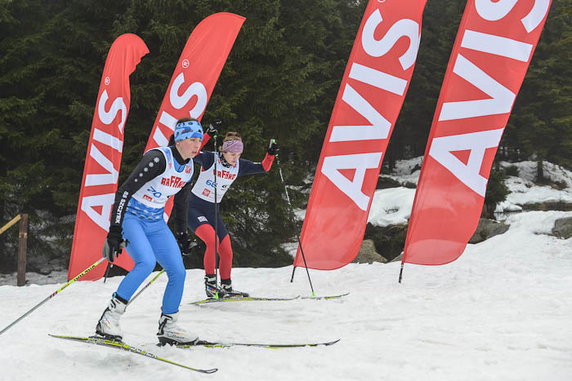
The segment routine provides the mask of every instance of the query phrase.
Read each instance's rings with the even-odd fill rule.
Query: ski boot
[[[217,280],[216,275],[210,275],[206,274],[204,279],[205,283],[205,291],[208,298],[217,298],[222,297],[223,292],[222,291],[218,286],[217,284]]]
[[[170,344],[171,345],[192,345],[198,341],[198,335],[187,331],[177,325],[178,313],[170,314],[166,314],[162,313],[159,321],[159,325],[157,334],[160,345]]]
[[[222,293],[222,297],[224,298],[241,297],[249,297],[249,293],[243,292],[237,290],[233,290],[232,283],[231,279],[221,279],[221,287],[220,289]]]
[[[104,311],[96,326],[96,335],[97,335],[109,340],[118,341],[122,341],[122,334],[119,321],[126,309],[127,305],[127,301],[119,297],[114,293],[110,301],[108,306]]]

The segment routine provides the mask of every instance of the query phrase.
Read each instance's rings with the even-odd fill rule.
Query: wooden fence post
[[[28,214],[22,214],[21,219],[19,225],[19,238],[18,253],[17,276],[17,286],[24,286],[26,283],[26,262],[27,246],[28,224]]]

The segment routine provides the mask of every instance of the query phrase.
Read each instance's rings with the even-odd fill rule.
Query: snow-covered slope
[[[203,368],[219,367],[219,371],[211,375],[202,375],[139,356],[110,349],[48,338],[48,333],[90,335],[112,292],[116,289],[121,277],[110,278],[107,282],[76,282],[0,337],[0,380],[64,380],[81,377],[86,380],[272,380],[492,380],[513,381],[539,380],[572,381],[572,239],[561,240],[547,234],[557,218],[572,216],[572,212],[522,212],[508,217],[509,230],[482,243],[468,246],[460,259],[448,265],[434,267],[405,265],[403,284],[397,283],[400,264],[352,264],[335,271],[309,271],[317,296],[351,292],[339,300],[299,300],[284,302],[245,302],[197,307],[186,303],[204,297],[201,270],[189,270],[180,322],[204,338],[237,341],[292,343],[342,338],[340,342],[330,347],[286,349],[268,349],[237,347],[222,349],[197,348],[187,350],[154,346],[160,302],[167,278],[162,276],[131,305],[122,320],[125,341],[175,361]],[[232,274],[236,287],[257,296],[290,296],[311,294],[304,269],[297,269],[294,283],[290,283],[291,267],[272,269],[236,268]],[[0,286],[0,330],[60,287],[60,283],[22,287]],[[378,191],[370,218],[386,223],[405,219],[414,194],[408,188]]]

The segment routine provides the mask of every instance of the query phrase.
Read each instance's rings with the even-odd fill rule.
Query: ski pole
[[[104,279],[103,283],[106,283],[106,281],[109,275],[110,271],[113,266],[114,265],[110,262],[108,262],[105,273],[104,274]]]
[[[279,156],[276,154],[276,159],[277,163],[282,184],[283,184],[285,191],[287,201],[291,210],[292,214],[294,214],[293,206],[292,205],[287,188],[283,175],[282,168],[280,164]],[[300,237],[298,233],[296,233],[297,240],[299,245],[304,264],[307,274],[313,297],[315,294],[311,279],[309,272]],[[294,266],[292,275],[291,282],[293,282],[294,272],[296,267]],[[291,222],[295,223],[294,221]]]
[[[166,271],[163,268],[158,274],[153,277],[141,290],[130,299],[127,305],[131,304],[143,291],[147,288],[158,278]]]
[[[218,207],[217,190],[218,186],[217,181],[217,164],[218,156],[217,145],[218,131],[215,129],[214,141],[214,199],[215,203],[214,208],[215,229],[214,230],[215,266],[215,278],[218,289]],[[218,293],[219,292],[215,293],[215,298],[218,298]]]
[[[104,278],[103,283],[106,283],[110,273],[110,271],[113,267],[114,266],[113,262],[109,261],[108,261],[104,275]],[[111,250],[106,239],[103,250],[104,250],[104,258],[108,258]],[[125,249],[127,246],[129,242],[128,240],[122,240],[119,245],[120,249],[119,253],[116,254],[117,257],[121,251],[121,249]]]
[[[35,306],[6,327],[0,332],[0,336],[2,334],[21,320],[30,314],[39,307],[62,291],[67,287],[83,276],[94,268],[106,259],[104,256],[87,268],[82,272],[72,279]]]

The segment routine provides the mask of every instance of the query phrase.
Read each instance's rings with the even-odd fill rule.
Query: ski
[[[252,301],[289,301],[301,299],[308,300],[328,300],[341,298],[345,296],[349,295],[349,291],[348,293],[326,296],[299,296],[282,298],[278,297],[251,297],[237,296],[222,298],[208,298],[201,300],[195,301],[188,304],[194,305],[198,305],[214,303],[227,302]]]
[[[286,298],[264,297],[249,297],[251,296],[246,297],[236,296],[238,297],[216,298],[209,298],[189,303],[189,304],[196,305],[206,304],[213,303],[229,302],[250,301],[287,301],[299,299],[300,297],[298,296]]]
[[[193,344],[176,345],[179,348],[188,348],[202,346],[202,347],[217,348],[226,348],[236,346],[258,347],[275,349],[284,348],[316,347],[319,346],[329,346],[334,344],[340,341],[340,339],[326,342],[309,343],[289,344],[273,344],[251,343],[237,343],[215,342],[200,340]]]
[[[207,369],[201,369],[192,367],[161,357],[142,349],[125,343],[121,341],[116,341],[94,336],[87,337],[67,336],[63,335],[49,334],[49,336],[60,339],[68,340],[85,343],[103,346],[122,350],[137,354],[173,365],[197,372],[208,374],[214,373],[218,370],[217,368]]]

